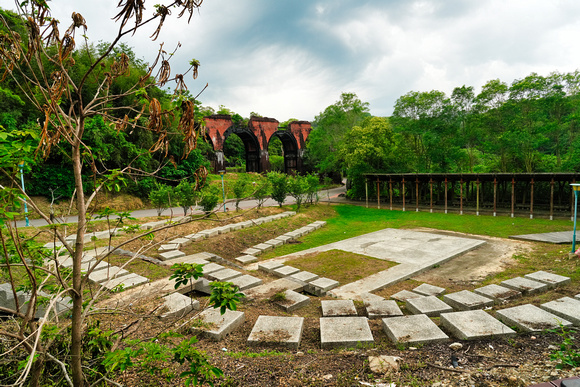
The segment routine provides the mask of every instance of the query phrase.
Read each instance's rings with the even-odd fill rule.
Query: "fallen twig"
[[[468,373],[468,371],[464,370],[457,369],[439,366],[436,365],[432,363],[428,363],[427,361],[426,365],[427,365],[434,368],[451,372],[460,373]]]

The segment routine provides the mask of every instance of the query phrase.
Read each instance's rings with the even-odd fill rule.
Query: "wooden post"
[[[370,207],[369,206],[368,199],[368,179],[365,179],[365,192],[366,204],[366,208]]]
[[[534,180],[532,177],[531,182],[531,188],[530,205],[530,219],[533,219],[533,213],[534,195]]]
[[[494,194],[493,215],[495,218],[497,211],[497,179],[498,178],[494,177]]]
[[[416,179],[416,212],[420,211],[419,210],[419,181],[417,177]]]
[[[480,185],[479,178],[477,178],[476,183],[476,216],[479,216],[479,205],[480,189]]]
[[[511,195],[511,216],[513,219],[514,215],[514,211],[515,193],[515,180],[512,176],[512,181],[511,186],[512,184]]]
[[[433,181],[431,177],[430,178],[430,213],[434,212],[433,211]]]
[[[554,198],[554,178],[552,178],[550,183],[551,187],[550,204],[550,220],[553,220],[553,216],[554,202],[553,204]]]
[[[404,213],[405,209],[405,181],[403,176],[402,181],[402,210]]]
[[[392,179],[393,178],[389,177],[389,187],[390,205],[390,210],[393,210],[393,194],[392,183]]]
[[[380,209],[380,182],[378,178],[377,179],[377,183],[376,181],[377,187],[377,208]]]
[[[448,192],[448,181],[446,176],[445,178],[445,192],[444,196],[445,204],[445,209],[444,211],[446,215],[448,211],[448,204],[447,200]]]
[[[460,215],[463,215],[463,180],[461,177],[460,182]]]

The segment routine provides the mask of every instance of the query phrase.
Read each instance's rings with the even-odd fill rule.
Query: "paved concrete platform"
[[[203,267],[203,275],[205,276],[214,272],[219,271],[225,269],[225,267],[224,266],[211,262],[213,263],[205,264]]]
[[[160,254],[159,255],[159,256],[162,261],[169,260],[185,256],[186,255],[185,253],[178,250],[173,250],[171,251],[164,252]]]
[[[516,277],[501,282],[501,285],[521,292],[525,295],[537,294],[548,290],[548,285],[540,282],[525,278],[521,277]]]
[[[169,310],[160,316],[163,318],[178,317],[182,317],[184,316],[194,309],[197,310],[200,308],[198,301],[186,296],[179,293],[173,293],[163,297],[164,306]]]
[[[580,326],[580,301],[569,297],[562,297],[562,298],[546,303],[540,305],[541,308],[571,322],[576,326]]]
[[[209,256],[204,253],[198,253],[196,254],[188,255],[168,260],[162,261],[161,263],[166,266],[171,266],[174,264],[184,263],[195,264],[202,264],[204,265],[209,263]]]
[[[405,307],[409,311],[414,314],[424,314],[430,317],[436,317],[443,313],[452,312],[453,308],[449,305],[434,296],[423,296],[419,298],[415,298],[407,300]]]
[[[114,278],[104,283],[103,282],[103,286],[109,290],[114,290],[121,286],[123,290],[129,289],[149,282],[147,278],[134,273],[131,273],[125,276]]]
[[[549,288],[553,288],[559,286],[565,285],[571,282],[571,278],[543,271],[537,271],[537,272],[529,274],[524,275],[524,277],[533,280],[547,284]]]
[[[321,300],[322,317],[327,317],[354,316],[357,316],[357,311],[353,301],[351,300]]]
[[[359,344],[374,343],[374,339],[366,317],[321,317],[320,321],[321,349],[344,348],[355,348]]]
[[[294,274],[297,274],[301,270],[291,266],[287,266],[283,266],[272,270],[271,273],[277,276],[282,278],[287,277]]]
[[[126,270],[116,266],[109,266],[108,268],[103,270],[95,271],[89,274],[89,280],[96,283],[102,283],[112,278],[117,277],[121,277],[130,274],[130,272]]]
[[[382,319],[383,329],[391,341],[395,343],[424,344],[429,343],[444,342],[450,339],[427,315],[420,314],[416,315],[395,317],[386,318]]]
[[[289,313],[294,311],[307,305],[310,304],[311,300],[309,297],[297,292],[290,290],[285,290],[285,300],[274,302],[279,306],[287,312]]]
[[[259,259],[257,257],[250,255],[245,255],[235,258],[235,260],[243,265],[246,265],[253,262],[255,262]]]
[[[392,295],[391,296],[392,299],[403,302],[406,302],[411,299],[424,297],[424,296],[414,292],[406,290],[403,290],[399,292]]]
[[[288,290],[293,290],[299,292],[303,290],[303,285],[291,280],[284,278],[280,278],[280,279],[261,285],[251,288],[243,292],[247,298],[252,299],[267,299],[273,296],[274,294]]]
[[[564,326],[572,326],[572,323],[558,316],[530,304],[527,304],[496,311],[496,317],[505,324],[511,326],[515,326],[522,331],[529,332],[538,332],[559,327],[560,323]]]
[[[517,298],[522,297],[522,293],[519,291],[495,284],[491,284],[474,290],[474,293],[493,299],[496,304],[501,304],[513,299]]]
[[[308,293],[321,297],[326,295],[329,291],[335,288],[339,285],[339,282],[325,277],[322,277],[317,279],[306,284],[305,289]]]
[[[245,315],[243,312],[237,311],[226,310],[226,313],[222,315],[220,313],[219,308],[209,308],[200,313],[199,318],[199,324],[191,327],[192,332],[216,341],[222,340],[225,336],[243,324],[245,320]]]
[[[413,289],[412,291],[421,295],[428,296],[439,296],[445,293],[446,289],[436,286],[424,283]]]
[[[490,298],[465,290],[461,291],[449,294],[443,296],[443,301],[457,310],[464,311],[470,310],[481,309],[493,306],[494,300]]]
[[[259,316],[247,340],[249,345],[271,346],[289,348],[295,350],[299,347],[303,331],[304,317],[291,317],[269,316]]]
[[[319,278],[319,276],[313,273],[312,273],[305,271],[301,271],[299,272],[291,275],[287,278],[294,280],[301,281],[306,283],[311,282]]]
[[[221,281],[219,282],[229,281],[234,278],[241,276],[242,274],[241,272],[228,268],[224,268],[224,269],[216,271],[206,274],[208,279],[214,281]]]
[[[242,291],[258,286],[263,284],[263,281],[260,279],[247,274],[239,276],[229,279],[228,282],[231,282],[236,286]]]
[[[441,314],[440,319],[441,325],[454,336],[459,339],[464,340],[505,337],[515,336],[516,332],[511,329],[482,310],[474,310],[472,311],[465,311]]]
[[[513,239],[537,242],[542,242],[554,244],[571,244],[573,239],[573,231],[563,231],[561,232],[540,233],[536,234],[528,234],[511,236],[508,238]],[[577,241],[580,241],[580,234],[576,235]]]
[[[379,300],[377,301],[371,301],[367,304],[365,303],[366,307],[367,315],[369,319],[383,318],[388,317],[402,316],[403,314],[395,300]]]
[[[271,261],[265,261],[267,262],[262,262],[258,264],[258,269],[264,271],[268,273],[272,273],[272,270],[279,268],[284,266],[284,264],[279,262]]]

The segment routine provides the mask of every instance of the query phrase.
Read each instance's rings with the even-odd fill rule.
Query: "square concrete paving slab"
[[[392,295],[391,296],[392,299],[403,302],[406,302],[411,299],[424,297],[424,296],[414,292],[406,290],[403,290],[399,292]]]
[[[248,248],[243,251],[242,250],[242,254],[248,255],[252,255],[256,256],[262,253],[262,250],[258,250],[258,249],[251,247],[253,248]]]
[[[208,230],[204,230],[197,233],[199,234],[206,235],[207,238],[214,237],[218,235],[219,235],[219,231],[215,229],[206,229]]]
[[[259,259],[257,257],[250,255],[245,255],[235,258],[236,261],[244,265],[246,265],[253,262],[255,262]]]
[[[93,271],[89,276],[89,280],[96,283],[102,283],[106,281],[111,278],[117,277],[121,277],[130,274],[130,272],[126,270],[116,266],[110,266],[106,269],[97,271]]]
[[[261,244],[253,245],[255,246],[251,247],[262,252],[265,252],[273,249],[274,247],[271,245],[263,243],[259,243]]]
[[[272,270],[271,273],[279,277],[287,277],[293,274],[300,272],[300,269],[294,268],[296,267],[287,266],[283,266]]]
[[[81,265],[81,271],[86,272],[90,270],[95,271],[106,269],[110,265],[105,262],[101,261],[98,264],[96,260],[92,260],[94,261],[82,262]]]
[[[496,311],[496,317],[506,325],[518,327],[521,331],[530,332],[536,332],[556,328],[561,324],[564,326],[572,326],[572,323],[558,316],[530,304],[527,304]]]
[[[580,294],[579,294],[574,297],[579,300],[580,300]]]
[[[303,285],[297,282],[290,280],[286,278],[280,278],[280,279],[255,287],[249,289],[243,292],[247,298],[252,299],[267,299],[271,297],[277,293],[283,292],[287,290],[293,290],[299,292],[303,290]]]
[[[182,317],[191,311],[195,309],[199,309],[199,301],[193,299],[189,297],[183,295],[179,293],[173,293],[163,297],[164,306],[168,309],[161,317],[163,318],[176,317]]]
[[[464,311],[469,310],[482,309],[486,307],[490,307],[494,304],[494,300],[490,298],[465,290],[449,294],[443,296],[443,301],[457,310],[460,310]]]
[[[207,274],[207,278],[210,280],[215,281],[221,281],[219,282],[229,281],[229,280],[242,275],[242,273],[238,271],[228,268],[212,272]]]
[[[231,282],[236,286],[242,291],[258,286],[263,284],[263,281],[260,279],[247,274],[229,279],[228,282]]]
[[[209,262],[208,257],[201,253],[196,254],[188,255],[168,260],[160,262],[166,266],[171,266],[174,264],[184,263],[195,264],[208,264]]]
[[[491,284],[474,290],[474,293],[490,298],[494,300],[496,304],[501,304],[510,300],[517,298],[522,297],[522,293],[519,291],[495,284]]]
[[[293,274],[288,277],[291,279],[296,280],[304,282],[311,282],[319,278],[319,276],[313,273],[312,273],[305,271],[300,271],[300,272]]]
[[[553,301],[546,303],[540,305],[541,308],[571,322],[576,326],[580,326],[580,301],[569,297],[564,297]]]
[[[294,311],[307,305],[310,304],[311,301],[309,297],[300,293],[296,292],[292,290],[286,290],[284,294],[286,299],[275,302],[275,303],[287,312],[289,313]]]
[[[232,231],[232,227],[229,225],[223,225],[225,226],[218,227],[216,228],[219,234],[224,234],[228,233]]]
[[[540,282],[525,278],[521,277],[516,277],[501,282],[501,285],[521,292],[525,295],[537,294],[542,292],[548,290],[548,285]]]
[[[282,235],[288,236],[294,239],[296,239],[300,238],[303,234],[302,232],[296,231],[292,231],[284,234]]]
[[[178,250],[180,246],[179,244],[170,243],[168,244],[162,244],[158,249],[159,252],[165,252],[169,251]]]
[[[289,348],[295,350],[299,347],[303,330],[304,321],[304,317],[291,317],[269,316],[259,316],[247,340],[249,345],[259,345]]]
[[[203,266],[203,275],[205,276],[214,272],[219,271],[225,269],[225,267],[223,266],[212,262]]]
[[[363,302],[365,306],[368,306],[372,302],[384,301],[386,299],[382,297],[371,293],[361,293],[358,298]]]
[[[191,327],[191,330],[195,333],[216,341],[222,340],[225,336],[243,324],[245,320],[245,313],[238,311],[226,310],[225,314],[221,315],[219,308],[209,308],[200,313],[199,318],[201,325]]]
[[[264,244],[272,245],[274,249],[275,248],[281,246],[285,243],[284,242],[280,240],[275,239],[271,239],[264,242]]]
[[[457,338],[463,340],[505,337],[515,336],[516,332],[511,329],[482,310],[476,310],[472,311],[466,311],[441,314],[440,319],[441,325]]]
[[[374,339],[366,317],[321,317],[320,321],[321,349],[346,348],[355,348],[359,344],[374,343]]]
[[[184,237],[189,239],[193,242],[195,242],[206,239],[207,237],[207,235],[206,234],[194,233],[186,236]]]
[[[339,286],[339,282],[325,277],[322,277],[317,279],[306,284],[305,290],[309,293],[320,297],[325,296],[327,292]]]
[[[357,316],[357,311],[353,301],[351,300],[321,300],[322,317],[330,317],[353,316]]]
[[[285,214],[287,216],[291,216],[296,215],[296,212],[294,211],[286,211],[283,213],[281,214]]]
[[[413,314],[424,314],[430,317],[434,317],[438,316],[442,313],[452,312],[453,308],[449,305],[434,296],[423,296],[419,298],[408,299],[406,303],[405,308]]]
[[[429,343],[444,342],[450,339],[429,317],[423,314],[418,315],[405,316],[384,318],[382,320],[383,329],[386,334],[393,343],[425,344]]]
[[[166,260],[170,260],[176,258],[182,257],[186,255],[184,252],[177,250],[172,250],[174,251],[170,251],[159,254],[161,260],[165,261]]]
[[[571,282],[571,278],[543,271],[537,271],[537,272],[529,274],[524,275],[524,277],[533,280],[547,284],[549,288],[553,288],[559,286],[565,285]]]
[[[149,279],[134,273],[127,274],[129,275],[114,278],[109,281],[104,283],[103,286],[109,290],[113,290],[119,286],[122,286],[123,290],[125,290],[149,282]]]
[[[421,295],[428,296],[439,296],[445,293],[446,289],[444,288],[424,283],[413,289],[412,291]]]
[[[272,273],[272,270],[279,268],[284,266],[284,264],[279,262],[271,261],[267,261],[258,264],[258,269],[264,271],[268,273]]]
[[[370,301],[366,306],[367,315],[369,319],[383,318],[388,317],[402,316],[403,314],[396,301],[392,300],[379,300],[377,301]]]
[[[293,238],[289,236],[285,235],[280,236],[273,239],[275,240],[279,240],[283,242],[284,244],[288,243],[288,242],[293,240]]]
[[[184,237],[180,237],[169,241],[169,244],[178,244],[179,246],[180,247],[185,246],[191,243],[192,241],[193,240]]]

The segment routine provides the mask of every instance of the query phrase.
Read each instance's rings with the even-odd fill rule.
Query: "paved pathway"
[[[542,242],[556,244],[571,244],[573,240],[573,231],[564,231],[560,232],[555,232],[532,234],[518,235],[508,237],[511,239],[538,242]],[[580,232],[577,232],[576,241],[579,242],[580,240]]]

